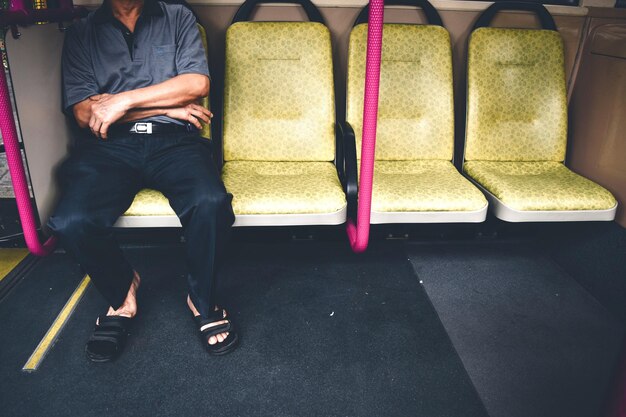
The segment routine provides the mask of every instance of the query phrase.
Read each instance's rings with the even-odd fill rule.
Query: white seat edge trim
[[[124,228],[147,228],[170,227],[182,227],[182,226],[177,216],[173,215],[159,215],[155,216],[120,216],[114,226]]]
[[[480,223],[485,221],[488,210],[488,203],[482,209],[474,211],[434,211],[412,212],[378,212],[372,211],[371,216],[371,224],[377,224],[400,223]]]
[[[313,225],[336,225],[345,223],[346,219],[347,208],[345,207],[338,211],[333,213],[296,214],[252,215],[237,215],[233,227],[262,226],[290,226]],[[182,226],[177,216],[121,216],[115,224],[115,227],[126,228],[156,228],[160,227],[167,228],[180,228]]]
[[[471,177],[467,176],[486,196],[489,202],[495,216],[500,219],[509,222],[567,222],[590,221],[614,221],[618,204],[612,208],[604,210],[585,210],[523,211],[514,209],[506,205],[489,191]]]
[[[333,213],[290,214],[273,214],[243,215],[237,215],[233,227],[264,226],[290,226],[313,225],[336,225],[345,223],[346,219],[347,207],[343,207],[342,209]]]

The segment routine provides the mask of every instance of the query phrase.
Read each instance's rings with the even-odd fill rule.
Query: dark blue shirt
[[[94,95],[105,93],[115,94],[160,83],[181,74],[192,73],[209,75],[206,54],[193,13],[182,5],[168,4],[155,0],[145,0],[133,34],[114,17],[107,0],[105,0],[102,6],[71,26],[67,31],[64,43],[62,61],[63,109],[66,114],[72,114],[72,106]],[[172,122],[181,124],[183,122],[164,116],[155,116],[145,120],[157,122]]]

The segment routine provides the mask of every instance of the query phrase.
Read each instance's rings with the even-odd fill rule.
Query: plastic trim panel
[[[495,216],[503,221],[512,222],[567,222],[590,221],[614,221],[618,204],[616,204],[613,208],[605,210],[580,210],[560,211],[556,210],[552,211],[524,211],[516,210],[508,206],[496,197],[480,184],[470,177],[466,176],[484,193]]]
[[[182,227],[182,226],[177,216],[173,215],[168,216],[165,215],[161,216],[121,216],[117,221],[114,226],[124,228],[147,228],[170,227]]]
[[[344,208],[334,213],[269,215],[237,215],[233,227],[260,226],[288,226],[311,225],[332,225],[343,224],[346,219],[347,207]],[[121,216],[115,224],[115,227],[126,228],[159,228],[157,227],[175,228],[182,227],[180,222],[177,216]]]
[[[482,209],[474,211],[460,211],[404,212],[376,212],[372,211],[371,216],[371,224],[377,224],[400,223],[480,223],[486,220],[488,209],[488,205],[485,205]]]
[[[336,225],[345,223],[346,220],[347,206],[338,211],[333,213],[297,214],[285,214],[263,215],[237,215],[233,227],[264,226],[290,226],[313,225]]]

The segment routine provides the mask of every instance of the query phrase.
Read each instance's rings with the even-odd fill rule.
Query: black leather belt
[[[188,123],[183,125],[172,123],[142,122],[135,122],[133,123],[127,123],[115,125],[109,129],[110,133],[117,134],[151,134],[174,133],[189,133],[199,131],[196,127]]]

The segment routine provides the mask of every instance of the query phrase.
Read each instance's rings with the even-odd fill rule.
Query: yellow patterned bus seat
[[[228,191],[233,194],[233,208],[236,215],[235,226],[271,225],[344,224],[346,216],[346,200],[333,162],[335,158],[335,116],[332,55],[330,32],[324,24],[313,22],[237,22],[229,27],[226,37],[226,70],[225,74],[223,144],[224,153],[223,180]]]
[[[496,216],[507,221],[566,221],[613,220],[618,203],[609,191],[569,170],[564,164],[567,136],[567,101],[565,79],[563,45],[559,33],[553,30],[506,29],[483,27],[475,30],[470,37],[468,53],[467,120],[464,172],[485,191]]]
[[[372,223],[483,222],[487,212],[487,202],[482,193],[458,172],[452,164],[454,141],[454,107],[450,35],[444,27],[431,25],[384,24],[376,150],[371,219]],[[367,33],[367,24],[359,24],[351,31],[349,51],[346,119],[355,131],[357,157],[360,161]]]
[[[133,202],[130,207],[116,223],[116,227],[181,227],[180,221],[171,207],[167,198],[161,193],[155,190],[149,189],[143,189],[135,197]],[[205,30],[199,23],[197,26],[206,52],[208,52],[208,44]],[[203,128],[200,135],[210,141],[211,138],[211,128],[209,124],[203,124]],[[210,108],[209,98],[205,97],[202,101],[202,105],[208,109]]]

